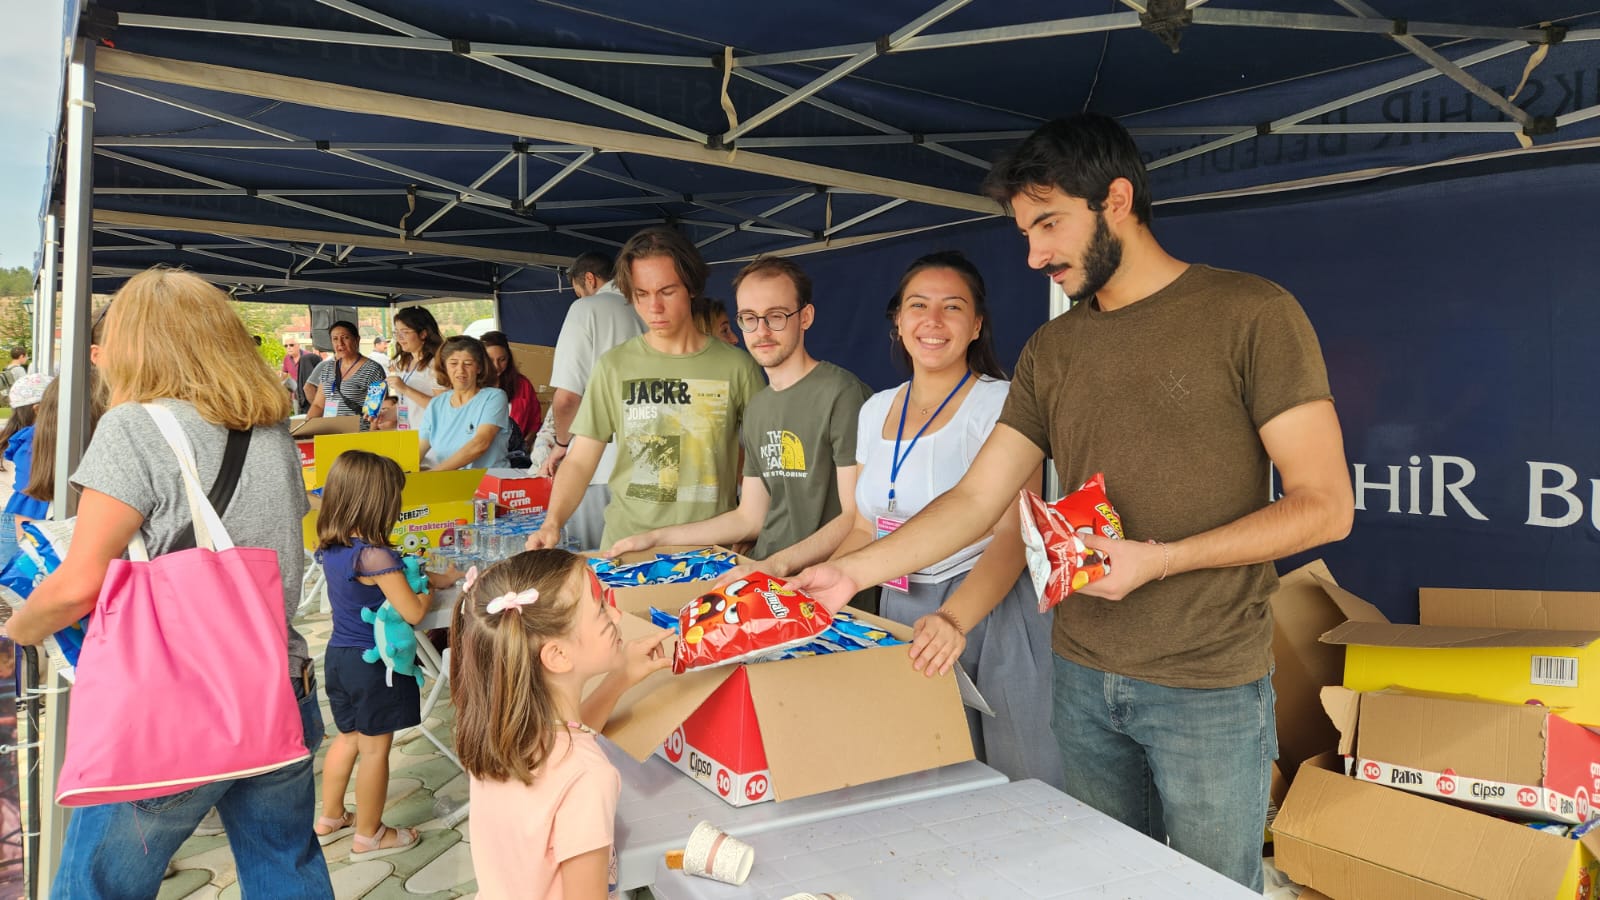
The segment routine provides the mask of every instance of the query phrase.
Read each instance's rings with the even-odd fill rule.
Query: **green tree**
[[[33,276],[31,270],[20,266],[7,269],[0,269],[0,297],[22,297],[31,295],[33,291]]]

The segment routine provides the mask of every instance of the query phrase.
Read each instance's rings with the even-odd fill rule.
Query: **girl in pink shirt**
[[[624,643],[619,630],[621,615],[582,557],[558,550],[523,552],[482,572],[469,571],[463,598],[453,617],[451,665],[456,707],[455,747],[470,777],[471,852],[481,899],[534,897],[570,900],[618,896],[612,826],[621,780],[594,737],[623,693],[646,676],[670,664],[656,635]],[[585,699],[582,690],[590,679],[604,675],[604,681]]]

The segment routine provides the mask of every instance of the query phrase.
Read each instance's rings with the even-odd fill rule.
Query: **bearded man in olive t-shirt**
[[[1052,457],[1065,490],[1102,471],[1128,540],[1084,539],[1113,562],[1109,576],[1070,595],[1054,610],[1054,728],[1064,756],[1068,793],[1244,885],[1262,889],[1261,850],[1271,763],[1276,755],[1269,596],[1277,581],[1271,561],[1346,536],[1353,520],[1352,488],[1318,341],[1301,307],[1283,288],[1256,276],[1182,262],[1166,253],[1149,228],[1151,206],[1146,172],[1131,136],[1111,118],[1083,114],[1043,125],[993,168],[984,191],[1007,209],[1028,241],[1028,261],[1077,301],[1072,309],[1038,329],[1020,355],[1007,405],[967,477],[895,533],[837,561],[801,573],[794,583],[834,608],[857,589],[926,566],[990,528],[1045,456]],[[1270,472],[1275,465],[1283,497],[1269,504]]]

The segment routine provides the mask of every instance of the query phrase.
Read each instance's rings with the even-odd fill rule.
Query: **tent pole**
[[[89,418],[89,352],[93,290],[91,268],[93,221],[92,169],[93,161],[95,44],[80,37],[75,41],[67,75],[64,226],[62,271],[63,277],[62,356],[60,370],[58,431],[55,463],[57,474],[53,517],[65,520],[76,513],[76,496],[66,475],[75,470],[87,442]],[[43,729],[44,755],[36,772],[41,781],[41,795],[53,798],[66,738],[65,694],[56,694],[48,705]],[[59,864],[67,818],[65,811],[53,803],[41,803],[40,884],[49,884]]]
[[[895,46],[915,36],[968,4],[971,0],[945,0],[936,7],[891,34],[880,44],[871,44],[805,85],[788,92],[786,96],[744,120],[720,136],[723,144],[731,144],[740,136],[754,129],[821,90],[848,76],[879,56],[892,51]]]
[[[479,50],[468,49],[467,58],[550,90],[556,91],[696,143],[704,144],[710,135],[548,75]],[[398,32],[411,38],[443,39],[442,35],[436,34],[396,18],[375,11],[349,0],[318,0],[323,4]]]
[[[1267,124],[1269,132],[1284,126],[1298,124],[1308,119],[1370,99],[1387,94],[1395,90],[1428,80],[1441,74],[1438,70],[1431,67],[1278,119]],[[1146,166],[1151,171],[1245,140],[1259,136],[1261,131],[1253,127],[1154,161]],[[1505,43],[1462,57],[1452,63],[1463,68],[1529,47],[1526,41]]]
[[[1417,38],[1408,34],[1390,34],[1396,43],[1510,118],[1526,127],[1532,124],[1532,116],[1526,111],[1514,105],[1508,99],[1470,75]],[[1385,21],[1376,10],[1361,0],[1334,0],[1358,17]]]
[[[34,348],[35,372],[54,373],[57,363],[57,352],[55,342],[60,270],[59,262],[61,237],[59,216],[53,212],[46,215],[44,230],[45,241],[40,276],[40,298],[35,308],[35,316],[38,321],[40,338]]]
[[[589,149],[578,156],[536,189],[529,193],[524,193],[525,186],[518,192],[522,199],[522,205],[526,207],[534,203],[546,193],[558,185],[569,176],[576,172],[594,158],[597,153],[595,149]]]

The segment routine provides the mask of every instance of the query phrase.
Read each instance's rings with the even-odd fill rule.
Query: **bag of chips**
[[[1107,499],[1103,474],[1097,473],[1078,490],[1054,503],[1046,503],[1039,495],[1027,490],[1021,491],[1019,500],[1022,535],[1029,569],[1038,597],[1040,613],[1048,611],[1073,592],[1111,572],[1109,559],[1085,546],[1081,536],[1094,535],[1119,540],[1124,538],[1121,520]]]
[[[741,663],[774,654],[811,641],[830,627],[832,617],[824,607],[781,580],[757,572],[688,602],[678,614],[680,638],[674,656],[673,671],[678,674],[694,669]]]

